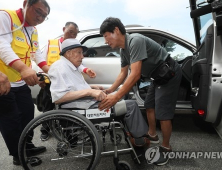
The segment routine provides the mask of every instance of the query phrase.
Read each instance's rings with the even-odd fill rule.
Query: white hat
[[[88,50],[88,48],[84,46],[83,47],[77,39],[72,39],[74,38],[70,39],[72,38],[68,39],[67,39],[63,41],[61,45],[61,48],[62,52],[61,50],[60,55],[64,55],[65,52],[72,49],[80,47],[82,47],[83,51],[84,52]]]

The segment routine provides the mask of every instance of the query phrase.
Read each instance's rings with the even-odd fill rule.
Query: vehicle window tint
[[[81,44],[84,46],[88,47],[88,51],[84,53],[84,56],[87,57],[120,57],[119,50],[120,49],[113,49],[106,44],[105,45],[105,41],[103,37],[90,37],[90,38],[86,40]]]
[[[187,57],[192,55],[192,52],[188,49],[177,43],[169,39],[162,36],[156,35],[144,35],[147,36],[152,39],[158,43],[163,47],[165,48],[167,52],[171,55],[172,58],[178,61],[185,59]]]
[[[103,37],[95,37],[97,38],[92,38],[87,40],[87,41],[84,42],[84,46],[88,46],[86,47],[90,48],[103,46],[105,45],[105,41]]]
[[[170,40],[167,43],[165,48],[169,54],[170,54],[173,59],[179,61],[184,59],[189,56],[192,56],[193,55],[191,51],[184,47]]]
[[[212,14],[210,13],[199,17],[198,18],[198,23],[200,38],[200,43],[202,43],[206,35],[207,30],[208,28],[213,22]],[[206,3],[205,0],[197,0],[196,3],[197,4],[197,8],[200,8],[206,5],[208,5],[207,1]]]

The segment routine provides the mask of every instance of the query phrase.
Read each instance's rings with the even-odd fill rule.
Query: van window
[[[172,40],[169,39],[165,37],[158,35],[148,34],[144,35],[146,36],[157,42],[159,44],[166,49],[166,50],[171,56],[174,60],[179,61],[184,59],[189,56],[192,56],[192,52],[188,49]]]
[[[98,37],[100,36],[94,37],[96,36],[90,36],[92,37],[88,37],[87,40],[83,41],[82,45],[88,47],[88,51],[84,53],[84,57],[120,57],[120,49],[113,49],[105,43],[104,37]],[[182,60],[187,57],[192,55],[192,52],[188,49],[177,43],[165,37],[159,35],[147,34],[142,34],[152,39],[158,43],[165,48],[168,53],[171,54],[171,57],[178,61]]]
[[[84,53],[84,57],[120,57],[119,48],[117,49],[112,49],[109,45],[105,44],[105,40],[104,37],[90,37],[90,38],[85,41],[84,41],[82,45],[88,47],[88,51]]]
[[[198,17],[198,25],[199,29],[200,43],[202,43],[206,35],[207,30],[209,26],[213,23],[212,13],[211,13]],[[202,7],[209,4],[206,2],[204,1],[206,0],[197,0],[196,3],[197,5],[197,9]]]

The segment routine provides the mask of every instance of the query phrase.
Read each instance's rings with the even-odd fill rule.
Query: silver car
[[[131,25],[125,26],[128,33],[140,33],[154,40],[166,49],[177,62],[181,65],[183,76],[180,87],[176,109],[176,113],[194,113],[205,122],[209,122],[213,124],[217,127],[218,131],[222,133],[220,122],[221,122],[222,108],[221,102],[222,100],[222,50],[222,41],[221,37],[222,33],[222,26],[221,22],[222,17],[219,13],[222,4],[221,0],[209,0],[206,2],[203,0],[190,0],[191,13],[191,17],[193,21],[196,43],[195,45],[183,39],[168,32],[138,25]],[[105,88],[109,88],[117,77],[120,71],[120,58],[119,49],[111,49],[105,42],[104,38],[99,33],[99,29],[81,30],[77,37],[83,45],[88,47],[89,49],[84,55],[83,65],[93,69],[97,75],[93,80],[84,74],[86,81],[90,84],[97,84],[101,85]],[[142,108],[149,84],[149,80],[145,80],[141,78],[124,98],[135,99],[140,107]],[[36,85],[35,87],[31,87],[34,100],[40,88]]]

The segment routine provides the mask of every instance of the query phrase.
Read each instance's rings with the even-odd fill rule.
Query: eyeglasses
[[[42,14],[41,10],[40,10],[32,5],[32,7],[33,7],[35,12],[38,18],[39,17],[43,17],[41,18],[45,21],[49,19],[48,18],[47,15]]]

